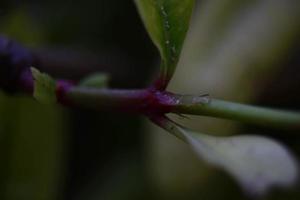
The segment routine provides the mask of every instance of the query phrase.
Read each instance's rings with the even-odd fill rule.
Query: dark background
[[[77,200],[110,199],[249,199],[240,190],[237,184],[225,173],[196,160],[194,155],[179,141],[168,136],[161,138],[155,134],[158,130],[145,122],[143,118],[127,114],[63,108],[59,106],[42,106],[31,98],[22,95],[12,96],[1,94],[0,99],[0,199],[6,200],[23,199],[73,199]],[[179,69],[170,87],[170,90],[200,93],[204,90],[218,97],[271,107],[300,110],[300,64],[299,15],[300,7],[298,1],[265,1],[241,2],[233,0],[212,2],[198,1],[192,24],[192,28]],[[64,1],[52,0],[34,1],[0,0],[0,33],[25,45],[41,58],[44,70],[55,77],[78,80],[88,74],[96,71],[109,73],[111,77],[110,86],[118,88],[141,88],[147,86],[157,73],[159,60],[157,51],[148,37],[132,0],[106,0]],[[285,132],[229,122],[206,120],[201,118],[193,119],[188,122],[192,127],[223,134],[257,133],[276,138],[288,146],[295,155],[299,154],[299,132]],[[263,199],[299,199],[299,186],[286,190],[275,190]],[[196,70],[203,74],[208,74],[198,82],[192,77]],[[212,64],[216,70],[213,74],[207,68]],[[224,59],[217,52],[224,52],[229,54]]]

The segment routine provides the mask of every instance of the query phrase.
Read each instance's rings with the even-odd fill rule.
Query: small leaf
[[[89,76],[80,81],[79,86],[90,87],[100,88],[107,87],[109,78],[110,77],[106,74],[100,73],[96,73]]]
[[[135,2],[148,32],[153,41],[159,50],[162,58],[161,75],[163,79],[169,80],[173,74],[175,70],[188,27],[191,15],[194,5],[194,0],[135,0]]]
[[[54,104],[56,101],[56,92],[55,94],[56,86],[56,82],[48,75],[44,73],[42,73],[38,70],[37,69],[32,67],[31,70],[34,80],[34,93],[33,95],[35,99],[42,103],[47,104]]]
[[[209,163],[222,168],[232,175],[241,185],[245,191],[253,195],[261,195],[265,193],[274,186],[285,187],[291,185],[297,180],[298,170],[295,160],[284,146],[273,140],[265,137],[245,135],[243,136],[219,137],[196,133],[180,126],[170,121],[169,121],[163,126],[169,131],[189,144],[200,157]]]

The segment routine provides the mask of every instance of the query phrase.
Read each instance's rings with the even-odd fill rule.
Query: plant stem
[[[172,112],[183,114],[201,115],[227,119],[235,120],[251,124],[263,126],[268,127],[284,129],[291,129],[300,130],[300,113],[289,111],[278,110],[247,105],[220,100],[214,99],[209,99],[208,97],[180,95],[175,95],[177,96],[178,103],[173,107]]]
[[[155,91],[147,89],[139,90],[133,90],[99,89],[75,87],[69,90],[66,94],[67,98],[74,104],[81,106],[98,110],[103,109],[114,110],[144,114],[151,118],[151,116],[163,115],[167,113],[173,113],[197,115],[209,116],[218,118],[229,119],[262,126],[281,129],[300,130],[300,113],[288,111],[265,108],[224,101],[223,100],[211,99],[205,96],[199,96],[179,95],[170,93],[163,91]]]
[[[107,89],[99,89],[91,88],[77,87],[72,88],[66,93],[67,97],[73,104],[97,110],[102,109],[113,109],[129,111],[135,109],[137,106],[142,104],[144,99],[146,98],[147,94],[145,90],[129,90]]]

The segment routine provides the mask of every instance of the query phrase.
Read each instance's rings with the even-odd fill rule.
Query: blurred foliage
[[[64,168],[65,150],[62,145],[68,145],[65,142],[65,124],[67,121],[64,117],[64,112],[56,106],[52,107],[42,106],[32,99],[19,96],[9,97],[1,93],[0,96],[0,109],[1,159],[1,189],[0,198],[3,199],[54,199],[62,195],[60,187],[63,185],[60,184],[61,174]],[[37,25],[25,9],[21,6],[11,10],[4,16],[0,18],[1,23],[0,34],[5,34],[22,42],[30,46],[35,46],[42,43],[42,39],[43,35]]]
[[[31,99],[23,97],[10,97],[0,94],[0,142],[1,154],[0,181],[1,185],[0,200],[21,199],[139,199],[245,199],[235,182],[225,174],[202,163],[181,141],[152,126],[141,127],[141,120],[124,114],[108,113],[99,113],[83,110],[67,110],[57,106],[44,106]],[[185,93],[209,93],[214,96],[228,99],[286,108],[299,108],[299,91],[300,83],[299,58],[300,6],[298,0],[257,0],[253,1],[221,0],[207,1],[198,1],[191,28],[186,41],[178,68],[169,90]],[[95,52],[103,52],[116,55],[116,59],[125,57],[129,66],[119,66],[119,74],[129,71],[131,75],[129,79],[113,82],[114,87],[143,87],[150,81],[158,67],[158,55],[143,27],[132,0],[106,0],[64,1],[52,0],[36,1],[2,0],[0,4],[0,32],[31,47],[68,47],[74,49],[88,49]],[[218,132],[222,135],[236,133],[241,129],[274,136],[277,132],[254,127],[240,127],[231,122],[200,117],[184,119],[174,116],[176,120],[207,132]],[[275,191],[265,199],[299,199],[299,185],[290,191]],[[281,139],[296,150],[299,143],[294,133],[279,133]]]
[[[32,99],[21,97],[5,97],[2,93],[0,97],[1,101],[0,108],[1,121],[0,125],[1,143],[1,188],[0,199],[56,199],[60,192],[60,176],[63,170],[63,164],[65,157],[64,149],[62,145],[66,145],[64,135],[65,126],[63,118],[63,114],[62,110],[55,107],[46,107],[38,104]]]

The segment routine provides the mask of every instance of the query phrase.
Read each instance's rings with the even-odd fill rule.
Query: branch
[[[154,116],[161,116],[167,113],[187,114],[196,115],[209,116],[219,118],[234,120],[242,122],[261,126],[287,130],[300,130],[300,113],[289,111],[272,109],[253,106],[213,99],[203,96],[178,95],[167,92],[148,89],[142,90],[118,90],[102,89],[80,88],[74,88],[65,94],[69,100],[78,105],[95,109],[116,109],[127,112],[133,112],[143,114],[151,118]]]
[[[77,87],[65,80],[61,80],[56,82],[56,98],[58,102],[64,105],[82,106],[98,110],[103,108],[111,110],[114,109],[121,111],[143,114],[149,117],[162,115],[168,113],[174,113],[200,115],[229,119],[257,125],[282,129],[291,129],[300,130],[300,113],[270,109],[233,103],[201,96],[193,96],[173,94],[165,91],[160,91],[154,88],[150,88],[141,90],[122,90],[100,89],[87,88]],[[26,49],[12,41],[0,36],[0,87],[6,91],[13,93],[17,91],[22,91],[32,95],[34,90],[34,83],[32,75],[29,68],[32,64],[37,62],[35,57]]]
[[[132,113],[143,114],[147,116],[153,116],[162,115],[171,112],[171,108],[174,103],[174,99],[172,94],[164,91],[158,91],[151,88],[147,89],[136,90],[136,89],[131,90],[107,89],[100,89],[80,87],[74,87],[69,90],[65,92],[65,96],[68,102],[71,102],[72,105],[90,108],[97,110],[101,110],[106,109]]]
[[[300,113],[289,111],[271,109],[237,103],[230,102],[216,99],[211,99],[207,97],[197,96],[180,95],[176,95],[177,101],[178,103],[172,108],[172,112],[182,114],[201,115],[227,119],[239,121],[251,124],[282,129],[293,129],[300,130]]]

